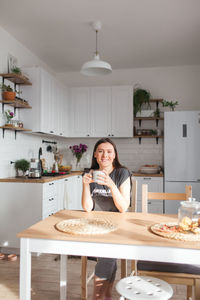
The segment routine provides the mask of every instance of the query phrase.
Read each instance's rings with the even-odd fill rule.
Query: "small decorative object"
[[[2,91],[2,96],[3,100],[9,100],[7,101],[15,100],[16,95],[16,91],[15,93],[10,85],[0,84],[0,87]]]
[[[81,159],[83,155],[83,153],[87,151],[88,146],[85,144],[81,144],[77,145],[74,145],[69,147],[69,150],[70,148],[73,154],[76,158],[76,168],[78,171],[78,166]]]
[[[146,105],[148,109],[151,107],[150,104],[150,99],[151,95],[150,92],[144,89],[138,88],[137,88],[135,89],[134,90],[133,102],[134,106],[134,115],[135,117],[138,112],[141,112],[142,106]]]
[[[28,161],[25,159],[19,159],[21,160],[17,160],[15,163],[16,175],[16,177],[21,177],[20,174],[19,170],[20,171],[22,171],[22,176],[25,177],[25,174],[28,169],[29,169],[30,165],[29,161]]]
[[[17,58],[10,54],[8,54],[8,73],[11,73],[13,68],[15,68],[17,65]]]
[[[13,124],[11,124],[11,121],[14,116],[15,116],[13,112],[9,110],[8,109],[5,113],[6,120],[6,124],[4,125],[8,126],[13,127]]]
[[[173,101],[175,102],[171,101],[167,101],[165,99],[162,103],[163,107],[170,107],[171,111],[174,111],[176,106],[179,104],[178,101]]]

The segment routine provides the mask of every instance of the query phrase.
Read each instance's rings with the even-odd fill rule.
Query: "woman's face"
[[[115,153],[113,145],[107,142],[106,143],[102,143],[99,145],[98,146],[94,154],[95,159],[96,157],[97,163],[98,163],[100,168],[104,168],[106,167],[113,166],[113,162],[115,158]]]

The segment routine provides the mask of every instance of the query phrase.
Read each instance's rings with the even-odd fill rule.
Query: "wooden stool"
[[[166,282],[157,278],[152,277],[148,276],[129,276],[131,277],[126,277],[122,279],[118,282],[116,286],[117,292],[121,295],[120,300],[124,300],[125,298],[133,300],[167,300],[171,298],[173,294],[173,290],[171,286]]]

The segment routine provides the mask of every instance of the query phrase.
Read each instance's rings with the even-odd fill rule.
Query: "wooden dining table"
[[[170,239],[159,236],[155,234],[151,231],[151,226],[157,223],[166,223],[177,222],[177,215],[169,215],[149,214],[128,212],[124,213],[112,212],[100,212],[94,211],[90,212],[63,210],[39,222],[19,233],[20,243],[20,300],[31,300],[31,256],[33,252],[40,253],[60,254],[60,300],[66,299],[67,283],[67,255],[103,257],[109,257],[121,259],[129,259],[176,263],[195,264],[200,261],[200,242],[187,242]],[[72,219],[86,218],[88,219],[101,218],[109,220],[118,228],[115,230],[106,234],[86,235],[80,235],[68,234],[57,230],[55,224],[63,220]]]

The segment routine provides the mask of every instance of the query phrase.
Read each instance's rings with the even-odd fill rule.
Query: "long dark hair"
[[[120,163],[119,161],[118,154],[116,146],[112,140],[108,138],[101,138],[101,139],[97,141],[94,147],[93,154],[92,158],[91,169],[99,169],[99,164],[97,162],[96,157],[95,159],[94,155],[98,146],[103,143],[109,143],[113,146],[115,153],[115,158],[113,162],[113,166],[114,168],[118,168],[123,167]]]

